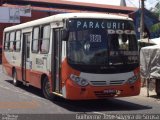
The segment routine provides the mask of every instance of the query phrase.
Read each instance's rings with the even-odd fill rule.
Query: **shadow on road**
[[[58,97],[56,101],[52,101],[53,103],[70,111],[77,112],[89,112],[98,111],[96,112],[105,111],[126,111],[139,110],[143,110],[152,109],[152,107],[148,106],[146,106],[139,104],[131,102],[128,102],[126,97],[126,101],[118,99],[112,99],[112,98],[101,100],[93,100],[77,101],[64,100],[64,99]],[[41,94],[41,90],[31,86],[27,87],[23,85],[21,85],[18,87],[25,91],[38,96],[43,98],[43,95]],[[12,80],[4,80],[7,82],[12,84]]]
[[[160,95],[151,95],[148,97],[154,98],[155,98],[155,99],[160,101]]]
[[[28,87],[24,85],[21,83],[22,84],[18,85],[18,87],[25,91],[40,97],[44,97],[43,96],[40,89],[30,86]],[[7,82],[13,85],[12,80],[4,80]]]
[[[104,111],[126,111],[139,110],[143,110],[152,109],[152,107],[148,106],[146,106],[134,103],[128,102],[123,100],[115,99],[105,99],[103,100],[95,100],[79,101],[70,101],[66,100],[65,102],[63,101],[53,102],[56,103],[58,105],[71,111],[80,112],[86,112],[99,111],[97,112]]]

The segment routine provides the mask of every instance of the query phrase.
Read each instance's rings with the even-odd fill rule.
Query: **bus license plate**
[[[117,90],[114,90],[110,89],[108,90],[104,90],[104,93],[107,94],[116,94],[117,92]]]

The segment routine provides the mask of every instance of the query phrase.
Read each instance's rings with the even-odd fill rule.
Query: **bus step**
[[[51,92],[54,94],[60,97],[63,97],[63,95],[59,93],[55,92]]]

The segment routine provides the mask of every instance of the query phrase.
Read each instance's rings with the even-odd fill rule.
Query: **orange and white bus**
[[[136,36],[132,19],[127,17],[107,14],[87,13],[67,13],[63,14],[59,14],[25,23],[6,28],[4,29],[3,52],[3,69],[8,75],[13,77],[13,84],[16,85],[21,84],[34,86],[41,89],[46,98],[50,99],[56,96],[60,96],[66,99],[75,100],[98,99],[104,99],[110,97],[117,97],[134,96],[140,93],[139,61],[139,56]]]

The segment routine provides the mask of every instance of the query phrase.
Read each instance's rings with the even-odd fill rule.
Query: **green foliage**
[[[160,30],[160,22],[158,23],[157,23],[151,26],[151,32],[155,32],[159,30]]]
[[[151,12],[158,18],[159,17],[159,13],[157,12]]]

